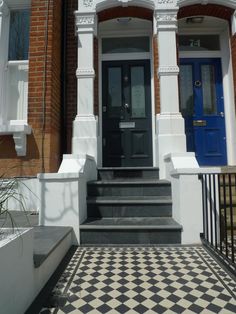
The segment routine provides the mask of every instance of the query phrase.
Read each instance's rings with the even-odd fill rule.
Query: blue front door
[[[194,59],[186,58],[180,60],[180,109],[185,120],[185,128],[187,143],[187,150],[191,152],[195,152],[199,165],[204,166],[218,166],[227,164],[226,143],[225,123],[224,114],[224,106],[222,82],[221,64],[221,60],[217,58],[204,58]]]

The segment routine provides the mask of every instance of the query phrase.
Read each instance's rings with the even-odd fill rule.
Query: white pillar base
[[[73,128],[72,149],[72,154],[81,155],[88,155],[94,157],[95,161],[97,161],[97,120],[94,115],[90,115],[88,116],[77,116],[73,124]]]
[[[184,120],[180,113],[171,114],[165,113],[167,114],[158,114],[156,118],[157,138],[157,152],[156,156],[158,156],[158,161],[160,172],[160,178],[165,180],[166,176],[166,172],[165,167],[164,156],[169,153],[182,153],[186,152],[186,138],[184,128]]]

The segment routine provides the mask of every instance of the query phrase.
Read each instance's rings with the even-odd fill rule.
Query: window
[[[15,142],[15,148],[18,156],[25,156],[26,152],[26,135],[31,133],[31,127],[27,124],[28,110],[28,60],[29,42],[30,20],[30,10],[26,9],[29,5],[29,0],[21,0],[21,8],[25,3],[25,8],[19,9],[12,8],[12,6],[20,4],[16,1],[12,1],[10,9],[7,5],[8,2],[4,1],[4,9],[7,14],[4,14],[0,16],[0,92],[0,135],[8,134],[12,134]]]
[[[114,53],[122,53],[149,52],[150,48],[149,37],[123,37],[119,38],[104,38],[102,41],[102,52],[103,54]]]
[[[20,10],[18,11],[11,11],[10,16],[10,23],[9,44],[9,52],[8,59],[11,60],[28,60],[29,37],[29,23],[30,17],[29,10]]]
[[[179,50],[182,51],[219,51],[220,49],[220,39],[218,35],[180,35],[179,38]]]

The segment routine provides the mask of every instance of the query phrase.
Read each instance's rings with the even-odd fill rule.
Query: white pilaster
[[[3,125],[6,120],[7,115],[6,104],[5,106],[6,96],[6,80],[7,82],[6,75],[7,70],[8,54],[8,49],[9,27],[10,13],[5,1],[0,1],[0,125]]]
[[[94,35],[96,31],[96,25],[97,21],[95,12],[92,10],[87,10],[83,7],[82,13],[80,10],[75,12],[76,22],[76,32],[78,36],[78,67],[76,72],[77,80],[77,115],[74,121],[73,126],[72,154],[78,154],[83,155],[87,154],[97,159],[97,120],[94,114],[94,80],[95,74],[93,64],[93,58],[94,54],[93,45]],[[89,2],[84,1],[83,4],[85,5],[89,5],[93,2],[87,1]]]
[[[159,66],[158,73],[160,81],[160,97],[161,111],[156,118],[156,125],[157,141],[156,146],[158,151],[157,153],[158,159],[157,163],[159,164],[161,179],[166,177],[164,162],[164,156],[168,153],[178,153],[186,152],[186,138],[184,130],[184,120],[179,110],[179,103],[178,80],[179,68],[177,64],[176,38],[177,22],[177,15],[178,9],[176,0],[167,1],[157,0],[155,14],[157,29],[157,33],[159,60]]]

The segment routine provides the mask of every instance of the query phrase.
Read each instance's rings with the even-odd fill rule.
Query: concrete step
[[[115,180],[121,179],[121,180],[129,178],[150,179],[159,179],[159,168],[147,167],[138,167],[140,168],[134,167],[113,167],[111,168],[98,168],[98,176],[99,180],[110,180],[117,179]]]
[[[88,195],[91,196],[138,196],[171,196],[171,187],[170,182],[164,180],[144,179],[132,179],[134,180],[127,179],[122,181],[118,181],[114,179],[115,180],[103,181],[96,181],[88,183]]]
[[[119,197],[114,196],[110,197],[90,197],[87,201],[87,205],[88,217],[166,217],[171,217],[172,213],[172,201],[170,197],[155,197],[151,196],[141,197],[124,197],[126,196]]]
[[[181,243],[181,233],[182,227],[171,218],[169,217],[156,218],[150,217],[142,218],[138,217],[122,218],[105,218],[99,219],[89,218],[80,226],[81,234],[81,245],[97,245],[101,244],[114,245],[119,244],[123,245],[140,244],[177,244]]]

